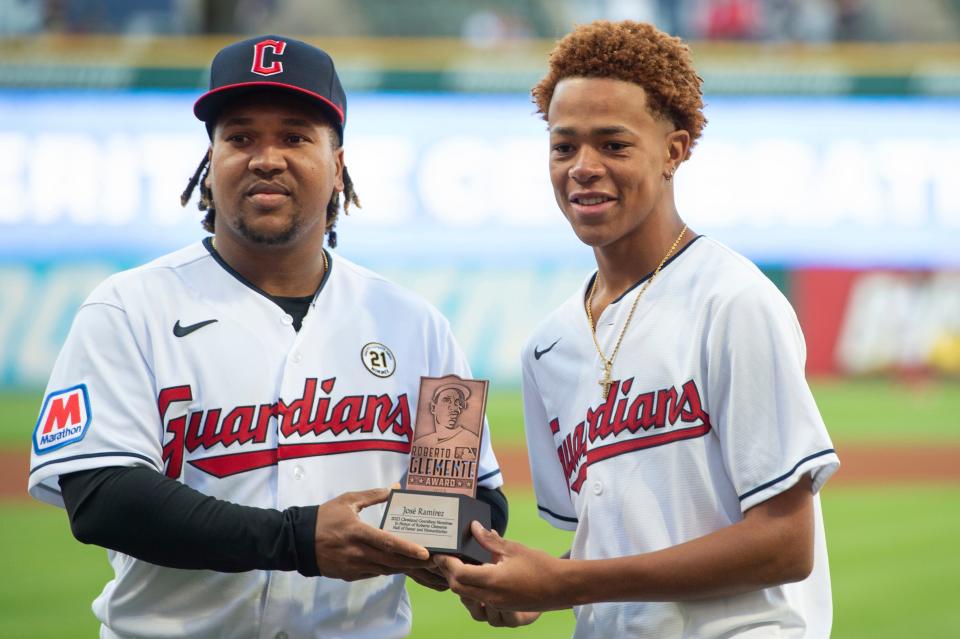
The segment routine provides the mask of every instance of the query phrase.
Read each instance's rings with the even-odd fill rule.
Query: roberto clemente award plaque
[[[476,520],[490,528],[490,506],[476,499],[478,467],[488,385],[487,380],[470,380],[450,375],[442,378],[422,377],[410,461],[403,488],[391,492],[381,524],[382,529],[419,544],[433,552],[456,555],[467,561],[478,563],[491,562],[491,556],[470,534],[470,522]]]

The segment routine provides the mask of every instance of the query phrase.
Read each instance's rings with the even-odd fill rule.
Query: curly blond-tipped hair
[[[568,77],[609,78],[635,83],[645,90],[652,115],[670,120],[677,128],[688,131],[691,137],[691,147],[701,135],[706,120],[702,112],[703,106],[701,85],[702,81],[694,69],[689,47],[678,38],[669,35],[648,24],[629,21],[616,22],[596,21],[586,25],[580,25],[559,41],[549,56],[548,74],[531,91],[533,99],[545,120],[557,83]]]

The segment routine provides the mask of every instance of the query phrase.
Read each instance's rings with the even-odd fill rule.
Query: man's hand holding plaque
[[[425,547],[433,553],[451,554],[471,563],[491,562],[491,554],[477,542],[470,530],[470,523],[475,520],[490,528],[490,506],[476,499],[477,482],[488,382],[484,380],[467,380],[454,375],[441,378],[422,377],[410,462],[403,488],[391,492],[381,525],[382,529]]]

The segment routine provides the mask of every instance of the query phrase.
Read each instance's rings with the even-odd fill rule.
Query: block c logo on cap
[[[46,398],[34,430],[33,442],[35,454],[43,454],[81,440],[85,435],[91,419],[90,404],[86,386],[81,384],[76,386],[62,390],[51,392]]]
[[[266,58],[268,50],[276,57],[282,56],[286,47],[286,42],[272,39],[267,39],[254,45],[254,56],[251,71],[262,76],[269,76],[283,72],[283,64],[279,60],[273,59],[268,66]]]

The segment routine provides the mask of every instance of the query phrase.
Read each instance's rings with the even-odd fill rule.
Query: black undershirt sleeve
[[[185,569],[207,569],[225,572],[240,572],[257,569],[296,570],[306,576],[319,576],[314,545],[317,507],[291,507],[282,511],[244,506],[210,497],[146,467],[106,467],[62,475],[59,482],[74,536],[81,542],[106,547],[161,566]]]
[[[509,512],[507,498],[500,488],[494,489],[490,489],[483,487],[478,487],[477,492],[477,499],[490,505],[491,509],[491,527],[498,532],[501,536],[505,536],[507,525]]]
[[[184,569],[206,569],[224,572],[241,572],[251,570],[295,570],[306,576],[319,576],[314,544],[317,506],[291,507],[282,511],[244,506],[211,497],[146,467],[106,467],[62,475],[59,482],[74,536],[83,543],[99,545],[161,566]],[[499,488],[494,490],[479,487],[477,497],[491,506],[492,528],[505,535],[508,513],[507,499]]]

